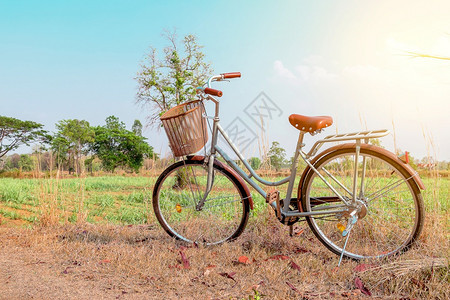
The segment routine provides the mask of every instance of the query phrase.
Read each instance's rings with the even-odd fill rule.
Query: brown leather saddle
[[[295,114],[289,115],[289,121],[296,129],[313,134],[325,127],[331,126],[333,122],[332,118],[329,116],[306,116]]]

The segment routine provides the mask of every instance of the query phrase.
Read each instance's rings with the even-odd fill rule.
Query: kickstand
[[[342,253],[341,253],[339,261],[338,266],[339,267],[342,261],[345,250],[350,234],[351,230],[347,233],[347,235],[344,246],[342,250]]]
[[[289,225],[289,233],[290,237],[293,237],[294,233],[293,225]]]
[[[347,229],[343,231],[342,235],[345,237],[346,235],[346,238],[339,261],[338,266],[339,267],[342,261],[343,257],[351,231],[353,227],[357,220],[357,216],[353,215],[352,216],[348,223]]]

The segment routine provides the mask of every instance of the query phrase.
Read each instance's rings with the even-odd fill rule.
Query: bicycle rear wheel
[[[203,207],[199,209],[197,205],[203,197],[206,190],[208,169],[203,165],[203,161],[185,160],[176,163],[170,166],[161,174],[156,183],[153,192],[153,206],[155,214],[160,224],[169,235],[180,240],[191,243],[211,245],[218,244],[235,239],[242,233],[247,223],[250,208],[249,201],[242,186],[235,176],[219,165],[214,164],[213,173],[213,184]]]
[[[385,155],[376,147],[371,147],[362,146],[357,165],[358,175],[356,194],[358,210],[357,215],[357,221],[349,231],[348,243],[345,247],[344,257],[354,259],[377,258],[387,257],[398,254],[408,250],[419,235],[423,226],[424,207],[420,190],[403,165],[397,161]],[[353,183],[356,151],[354,146],[333,151],[320,158],[314,165],[321,175],[350,203],[353,196]],[[334,253],[341,255],[347,237],[342,234],[343,230],[348,230],[350,214],[346,213],[339,213],[334,215],[307,217],[307,222],[314,233],[323,244]],[[307,212],[335,207],[346,207],[343,203],[315,172],[310,171],[305,178],[302,190],[302,208]],[[363,179],[363,165],[365,170]]]

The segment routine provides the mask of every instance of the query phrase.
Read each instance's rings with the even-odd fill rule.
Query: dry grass
[[[207,248],[189,247],[170,238],[157,224],[147,203],[143,203],[149,225],[138,225],[88,224],[86,217],[85,201],[89,200],[89,193],[85,193],[85,178],[80,178],[72,196],[76,202],[69,204],[68,200],[69,193],[63,189],[58,175],[54,181],[42,181],[38,189],[40,207],[39,224],[27,229],[18,227],[21,223],[1,215],[0,224],[0,299],[99,299],[103,298],[146,299],[195,299],[362,299],[369,296],[362,293],[369,291],[374,299],[450,299],[449,264],[448,179],[428,178],[427,189],[424,193],[426,208],[426,222],[418,245],[403,255],[386,261],[355,262],[347,260],[337,269],[339,257],[328,251],[314,236],[305,223],[295,224],[296,232],[301,233],[292,238],[288,234],[288,228],[280,224],[274,217],[271,209],[250,218],[249,224],[242,236],[234,242]],[[74,225],[68,222],[68,207],[77,204],[77,221]],[[100,186],[98,192],[107,193]],[[358,280],[362,282],[367,290],[361,287]],[[8,227],[1,225],[4,220]]]
[[[0,228],[0,267],[3,271],[0,276],[0,294],[2,299],[43,298],[62,299],[113,298],[144,299],[178,298],[227,299],[357,299],[366,297],[355,284],[355,277],[360,278],[375,299],[449,299],[448,254],[448,241],[443,233],[436,234],[428,221],[419,245],[404,255],[390,261],[376,262],[363,262],[345,261],[341,267],[336,269],[338,257],[332,254],[319,243],[304,223],[298,223],[296,232],[305,231],[294,238],[289,237],[287,228],[280,225],[269,210],[266,215],[253,218],[246,231],[237,241],[214,247],[200,248],[189,247],[171,239],[151,220],[151,225],[119,226],[107,225],[73,224],[37,227],[33,229]],[[238,263],[240,255],[250,258],[247,263]]]

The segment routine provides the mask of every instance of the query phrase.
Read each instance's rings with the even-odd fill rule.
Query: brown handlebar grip
[[[223,75],[223,78],[239,78],[241,77],[241,73],[239,72],[232,72],[228,73],[224,73],[220,75]]]
[[[217,90],[210,88],[205,88],[204,91],[206,94],[214,95],[213,96],[221,97],[223,94],[223,92],[219,90]]]

